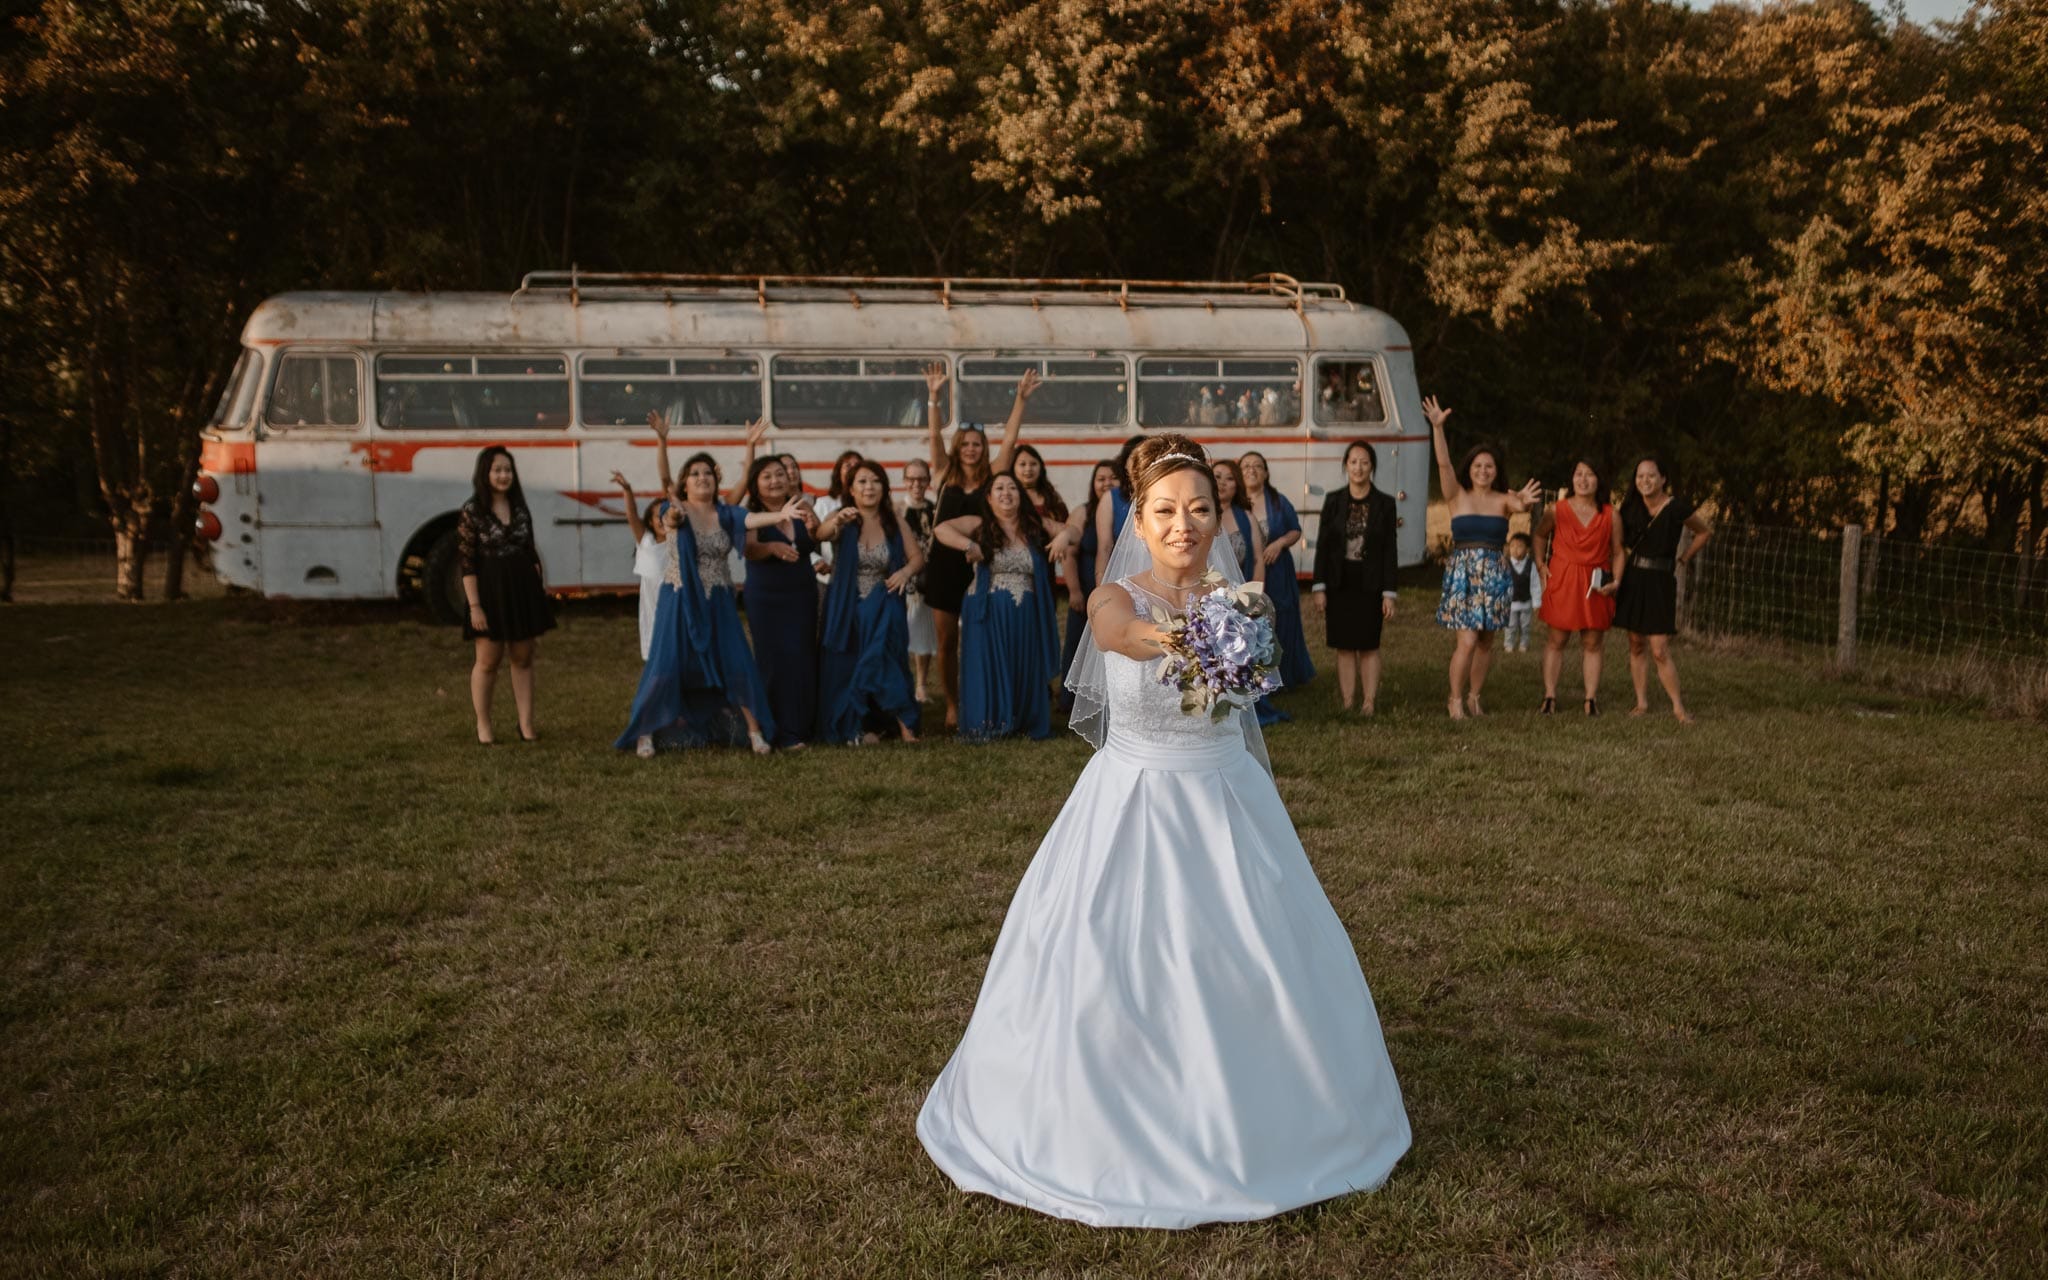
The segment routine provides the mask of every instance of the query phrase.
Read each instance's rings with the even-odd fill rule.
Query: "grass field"
[[[636,678],[632,617],[623,607],[578,606],[542,645],[542,744],[478,749],[469,740],[461,641],[391,609],[287,609],[236,599],[163,607],[41,606],[0,611],[4,927],[0,927],[0,1275],[264,1276],[861,1275],[1121,1276],[2034,1276],[2048,1273],[2048,793],[2044,729],[1801,676],[1765,660],[1680,651],[1698,723],[1536,717],[1535,654],[1504,660],[1485,721],[1455,726],[1441,716],[1443,642],[1417,593],[1390,634],[1382,719],[1337,722],[1330,676],[1287,699],[1298,718],[1269,737],[1280,787],[1374,988],[1417,1138],[1385,1190],[1259,1223],[1170,1234],[1087,1230],[955,1192],[916,1145],[913,1116],[965,1023],[1009,895],[1087,754],[1081,741],[669,756],[649,764],[609,751]],[[1620,660],[1608,675],[1609,709],[1628,705]]]

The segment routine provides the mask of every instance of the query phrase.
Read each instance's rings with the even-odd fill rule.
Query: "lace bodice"
[[[1017,603],[1021,604],[1032,591],[1034,582],[1034,564],[1030,548],[1013,545],[1005,545],[997,550],[989,562],[991,590],[995,592],[1008,592]],[[973,594],[979,589],[978,582],[970,585],[967,595]]]
[[[1211,721],[1207,716],[1182,713],[1179,690],[1158,683],[1163,658],[1141,661],[1111,651],[1104,654],[1106,692],[1113,735],[1167,748],[1198,746],[1226,740],[1242,741],[1243,731],[1237,719],[1243,712],[1231,711],[1222,721]],[[1138,610],[1147,614],[1154,605],[1171,608],[1170,603],[1138,587],[1131,579],[1124,579],[1119,583],[1131,596]]]
[[[714,589],[721,587],[730,590],[733,586],[728,558],[732,550],[732,542],[721,523],[708,532],[693,526],[696,566],[704,594],[708,597]],[[680,588],[682,583],[679,560],[681,538],[672,532],[667,539],[665,548],[667,564],[663,578],[672,586]]]
[[[881,586],[889,575],[890,549],[886,540],[875,544],[860,544],[857,565],[858,598],[867,599],[877,587]]]

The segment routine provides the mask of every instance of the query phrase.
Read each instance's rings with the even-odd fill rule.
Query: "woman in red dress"
[[[1614,596],[1624,561],[1619,524],[1615,521],[1603,480],[1594,464],[1582,459],[1575,463],[1570,495],[1546,511],[1536,533],[1536,561],[1545,586],[1539,616],[1548,629],[1542,663],[1545,691],[1541,713],[1553,714],[1566,645],[1572,632],[1580,636],[1586,716],[1599,715],[1597,695],[1603,662],[1603,641],[1615,614]]]

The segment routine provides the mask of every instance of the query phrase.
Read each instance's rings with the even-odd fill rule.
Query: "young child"
[[[1542,585],[1530,554],[1531,544],[1527,535],[1515,532],[1507,543],[1507,563],[1512,585],[1509,618],[1503,641],[1504,651],[1527,651],[1532,616],[1541,603]]]

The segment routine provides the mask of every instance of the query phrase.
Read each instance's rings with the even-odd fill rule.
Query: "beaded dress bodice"
[[[1021,604],[1032,591],[1035,577],[1033,558],[1029,548],[1006,544],[997,550],[989,562],[991,591],[1010,593],[1014,601]],[[979,589],[977,583],[970,586],[968,594],[973,595]]]
[[[883,584],[889,575],[890,549],[886,541],[871,544],[860,544],[857,563],[857,582],[859,599],[867,599],[875,589]]]
[[[704,593],[708,597],[717,588],[733,589],[729,559],[733,544],[722,523],[707,532],[693,524],[696,566]],[[667,540],[667,564],[663,579],[673,587],[680,588],[682,583],[679,560],[681,540],[677,533],[671,533]]]

